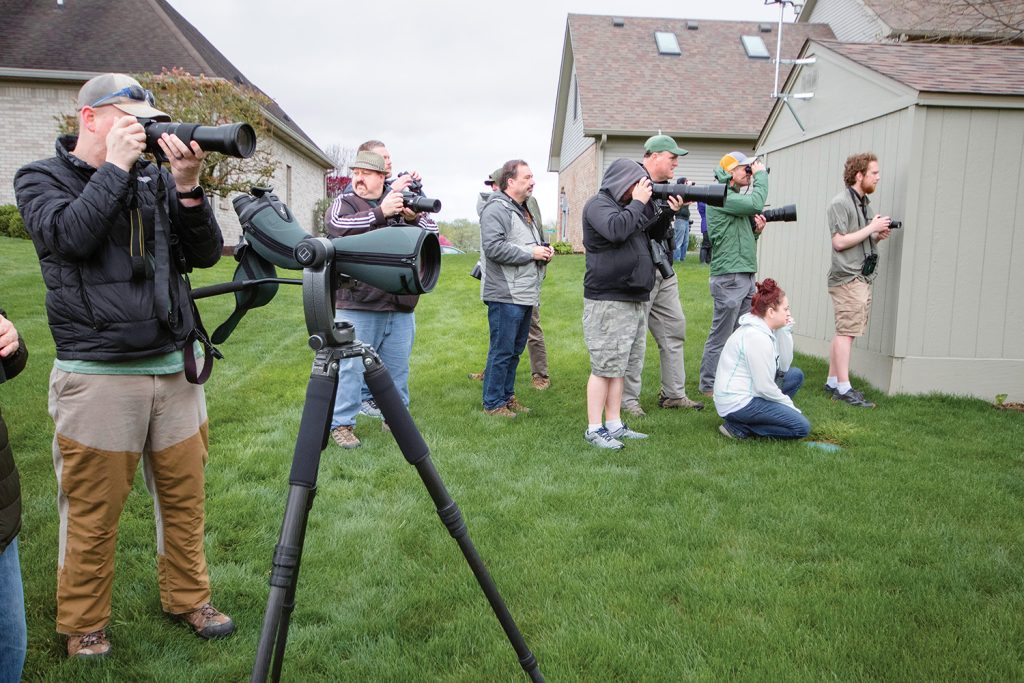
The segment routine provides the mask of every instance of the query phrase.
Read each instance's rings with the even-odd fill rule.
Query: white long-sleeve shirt
[[[722,417],[741,409],[756,397],[780,403],[799,411],[788,396],[783,393],[775,381],[776,373],[780,366],[780,350],[776,336],[761,317],[748,313],[740,317],[739,326],[728,339],[721,353],[715,377],[714,396],[716,411]],[[792,347],[791,342],[786,350],[786,366],[792,361]]]

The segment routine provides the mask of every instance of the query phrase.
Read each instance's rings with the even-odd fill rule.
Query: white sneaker
[[[371,400],[362,401],[360,407],[359,413],[373,418],[382,419],[382,414],[376,403],[372,398]]]
[[[603,449],[609,449],[618,450],[624,448],[624,444],[611,436],[606,427],[601,427],[595,431],[586,430],[585,435],[585,440],[589,443]]]
[[[624,423],[623,423],[622,427],[614,431],[609,431],[609,435],[614,439],[618,440],[625,439],[648,439],[648,434],[640,433],[631,429]]]

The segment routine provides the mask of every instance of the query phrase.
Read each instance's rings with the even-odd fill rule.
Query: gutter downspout
[[[595,192],[600,189],[601,184],[603,180],[604,166],[604,148],[607,141],[607,134],[602,134],[597,145],[596,174],[596,183]]]

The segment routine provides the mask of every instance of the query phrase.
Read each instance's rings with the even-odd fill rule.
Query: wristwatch
[[[177,195],[179,199],[202,199],[205,195],[201,185],[196,185],[194,188],[186,192],[182,192],[178,191]]]

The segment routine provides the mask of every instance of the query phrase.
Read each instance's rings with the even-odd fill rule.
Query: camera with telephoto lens
[[[666,200],[672,196],[681,196],[684,202],[696,201],[705,203],[712,206],[720,207],[724,205],[728,187],[724,184],[695,185],[688,183],[686,178],[680,178],[674,183],[651,183],[652,194],[656,199]]]
[[[428,198],[423,195],[422,181],[411,177],[410,172],[402,172],[396,177],[410,176],[410,183],[406,189],[402,191],[403,205],[406,208],[416,212],[423,212],[436,213],[440,211],[442,206],[440,200]]]
[[[207,126],[193,123],[165,122],[139,117],[139,122],[144,126],[146,137],[146,152],[152,154],[160,160],[166,160],[158,142],[163,133],[174,134],[190,148],[192,141],[196,141],[204,152],[215,152],[238,158],[249,158],[256,150],[256,135],[254,130],[248,123],[236,123],[213,126]]]

